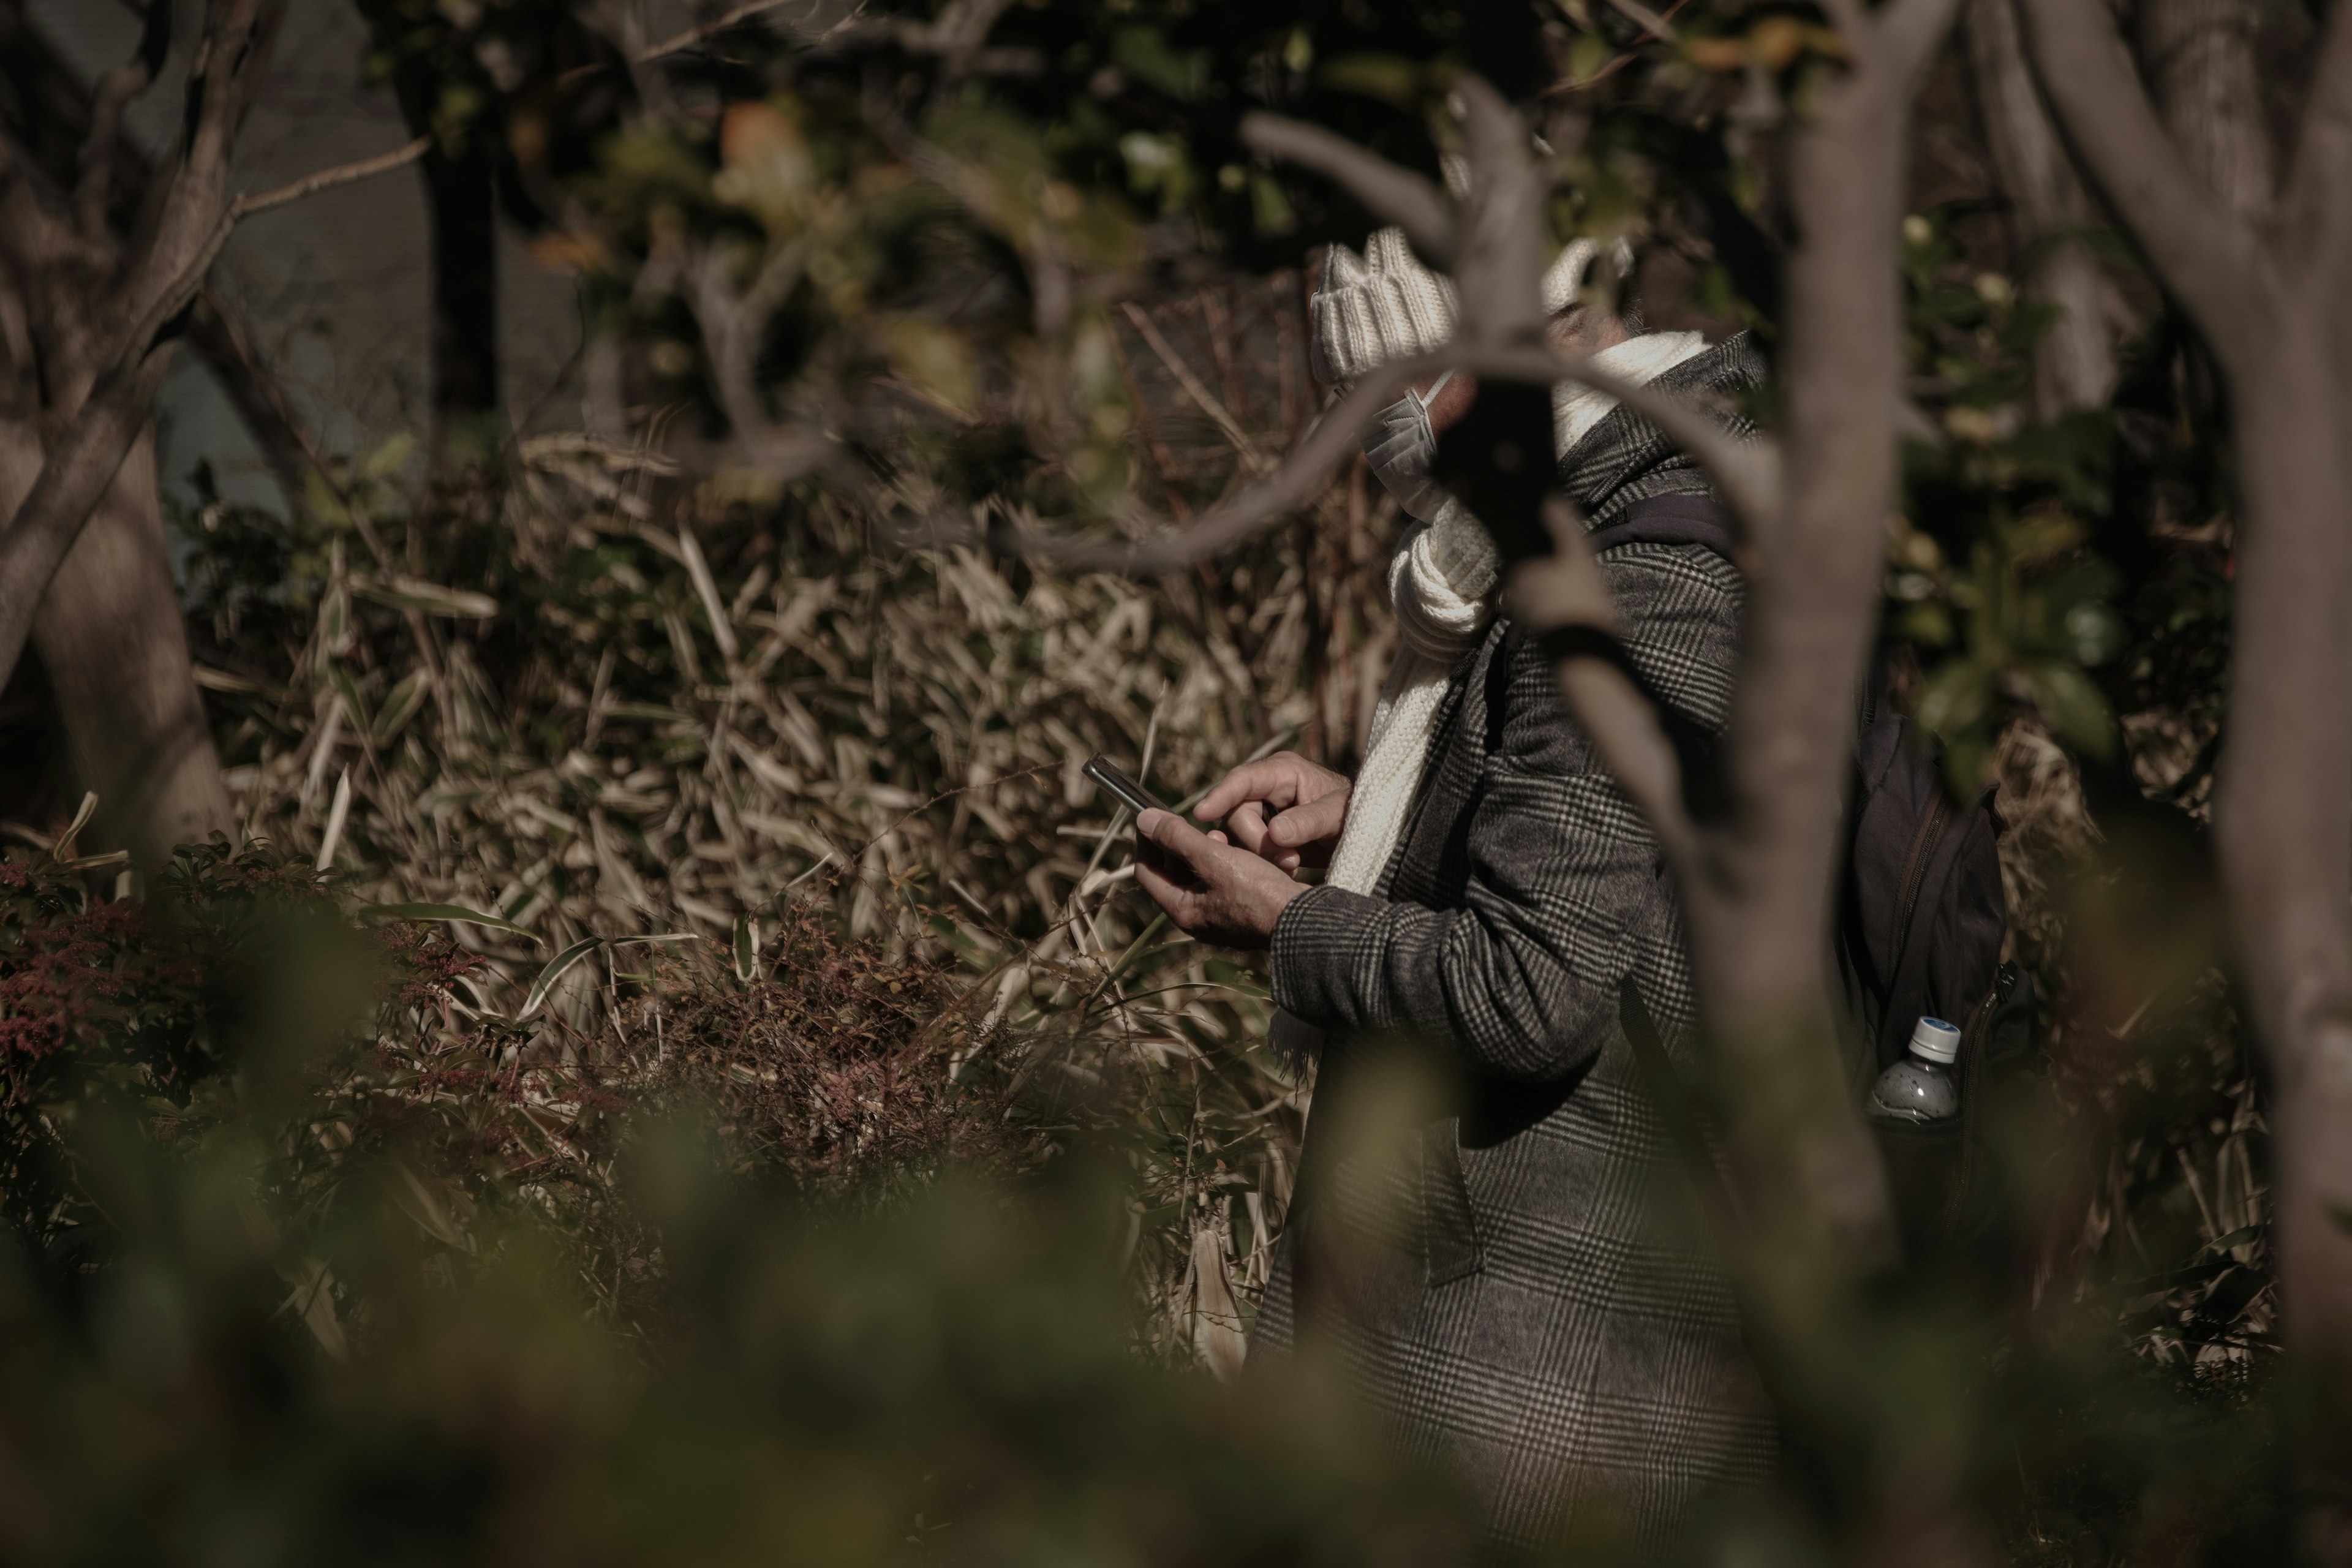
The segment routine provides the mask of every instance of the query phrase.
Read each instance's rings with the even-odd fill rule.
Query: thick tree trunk
[[[2159,115],[2189,163],[2226,205],[2247,213],[2267,208],[2275,195],[2277,159],[2263,110],[2255,45],[2256,15],[2251,0],[2142,0],[2139,8],[2140,57]]]
[[[1969,0],[1965,21],[1968,50],[1996,180],[2011,213],[2016,241],[2021,249],[2041,249],[2026,279],[2029,297],[2055,306],[2060,315],[2035,347],[2035,408],[2042,418],[2105,403],[2117,382],[2116,335],[2126,308],[2095,256],[2081,242],[2064,237],[2102,221],[2053,124],[2026,60],[2014,0]]]
[[[8,423],[0,428],[0,483],[10,513],[0,550],[0,679],[29,641],[37,646],[81,781],[100,794],[109,835],[152,860],[178,842],[235,825],[196,688],[160,518],[151,408],[170,355],[164,328],[185,310],[244,204],[228,200],[230,154],[285,16],[285,0],[210,0],[189,70],[185,111],[165,185],[145,205],[136,243],[125,250],[112,231],[123,112],[153,80],[164,57],[173,7],[152,6],[139,56],[107,74],[88,97],[89,135],[75,149],[70,173],[20,154],[0,178],[9,310]],[[316,187],[307,184],[256,198],[257,208]],[[0,15],[0,33],[21,18],[13,5]]]
[[[176,588],[170,572],[155,474],[152,428],[140,437],[40,601],[31,634],[65,737],[75,782],[100,796],[101,809],[87,844],[128,848],[143,863],[160,862],[174,846],[235,828],[235,816],[197,688]],[[41,469],[44,453],[28,429],[15,425],[0,431],[0,509],[16,513]]]
[[[235,830],[235,816],[194,672],[178,594],[168,563],[151,429],[142,437],[48,588],[32,635],[66,726],[75,773],[101,800],[100,832],[108,841],[128,847],[142,862],[159,863],[177,845]]]

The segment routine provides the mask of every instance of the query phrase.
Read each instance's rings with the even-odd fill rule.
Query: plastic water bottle
[[[1957,1056],[1962,1032],[1953,1025],[1937,1017],[1922,1016],[1915,1027],[1906,1056],[1886,1068],[1877,1079],[1871,1097],[1870,1114],[1881,1120],[1923,1125],[1956,1120],[1960,1110],[1959,1092],[1949,1067]]]

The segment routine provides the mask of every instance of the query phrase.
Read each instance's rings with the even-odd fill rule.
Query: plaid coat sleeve
[[[1655,839],[1566,708],[1546,658],[1529,641],[1505,630],[1488,669],[1487,734],[1463,846],[1459,902],[1444,909],[1319,887],[1290,901],[1272,935],[1275,1000],[1305,1021],[1346,1033],[1402,1031],[1423,1039],[1482,1075],[1522,1080],[1562,1079],[1584,1069],[1615,1033],[1623,984],[1643,960],[1673,917]],[[1699,549],[1630,544],[1602,558],[1633,662],[1662,697],[1711,731],[1720,730],[1728,710],[1741,594],[1729,563]],[[1672,994],[1650,998],[1675,1021],[1690,1014],[1685,965],[1675,963]],[[1439,733],[1440,747],[1468,739]]]

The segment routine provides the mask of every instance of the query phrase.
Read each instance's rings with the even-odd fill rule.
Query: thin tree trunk
[[[1969,0],[1965,19],[1968,51],[1997,184],[2011,212],[2015,240],[2022,251],[2039,251],[2027,274],[2026,295],[2057,308],[2058,318],[2035,346],[2035,409],[2042,418],[2105,403],[2117,381],[2116,334],[2126,307],[2095,256],[2079,240],[2067,237],[2101,222],[2099,211],[2074,169],[2028,67],[2013,0]]]
[[[1736,816],[1722,843],[1723,873],[1685,889],[1704,1011],[1732,1093],[1744,1102],[1731,1132],[1755,1141],[1736,1155],[1744,1169],[1770,1173],[1791,1214],[1810,1216],[1820,1254],[1858,1272],[1885,1263],[1885,1200],[1874,1152],[1852,1111],[1834,1049],[1828,959],[1833,919],[1832,887],[1854,702],[1878,614],[1884,520],[1895,499],[1895,443],[1890,390],[1900,379],[1901,310],[1897,248],[1908,85],[1883,82],[1874,71],[1828,84],[1790,137],[1790,188],[1801,240],[1787,266],[1782,357],[1784,515],[1772,532],[1756,540],[1761,581],[1806,588],[1752,595],[1729,741]]]
[[[2243,213],[2266,209],[2275,195],[2277,160],[2263,110],[2255,44],[2256,16],[2250,0],[2143,0],[2139,7],[2140,58],[2159,116],[2190,165],[2224,203]]]
[[[2220,863],[2254,1022],[2273,1068],[2274,1215],[2283,1326],[2295,1371],[2284,1383],[2304,1471],[2306,1552],[2315,1563],[2352,1564],[2352,620],[2343,609],[2352,574],[2352,473],[2341,449],[2352,408],[2324,334],[2303,330],[2283,335],[2262,379],[2231,378],[2246,522],[2237,540],[2237,598],[2226,751],[2214,816]]]
[[[431,220],[433,394],[436,461],[443,461],[480,439],[482,423],[501,410],[495,176],[485,134],[476,132],[454,158],[436,149],[424,160]]]
[[[461,23],[439,23],[447,32],[428,48],[406,36],[415,26],[404,7],[362,0],[380,47],[392,48],[399,61],[392,82],[411,135],[434,138],[423,164],[428,211],[433,421],[432,464],[466,461],[482,441],[484,426],[503,408],[498,335],[497,173],[492,159],[492,127],[477,124],[445,136],[441,121],[445,54],[462,56],[470,44]]]

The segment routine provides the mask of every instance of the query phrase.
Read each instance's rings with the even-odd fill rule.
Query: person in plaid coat
[[[1492,609],[1492,570],[1454,574],[1464,599],[1490,606],[1450,647],[1412,631],[1415,586],[1433,552],[1411,536],[1391,576],[1408,644],[1439,658],[1425,712],[1416,712],[1395,675],[1357,782],[1286,754],[1238,769],[1200,803],[1208,834],[1165,812],[1139,819],[1138,879],[1183,930],[1234,947],[1268,949],[1274,996],[1293,1046],[1318,1058],[1314,1110],[1297,1193],[1252,1341],[1254,1359],[1315,1340],[1361,1385],[1410,1448],[1451,1466],[1472,1490],[1486,1543],[1608,1540],[1662,1554],[1709,1500],[1764,1484],[1775,1462],[1774,1424],[1742,1343],[1734,1300],[1637,1067],[1628,1028],[1652,1027],[1673,1058],[1688,1050],[1694,991],[1681,920],[1657,842],[1564,704],[1546,656]],[[1737,658],[1743,585],[1731,563],[1702,546],[1653,539],[1600,554],[1631,659],[1656,693],[1711,732],[1727,724]],[[1559,398],[1561,483],[1594,528],[1709,493],[1705,473],[1643,419],[1569,391]],[[1694,334],[1634,334],[1622,321],[1573,302],[1573,278],[1554,342],[1718,408],[1761,377],[1761,361],[1744,334],[1710,346]],[[1318,354],[1346,379],[1349,315],[1383,326],[1354,365],[1433,346],[1427,300],[1381,323],[1379,295],[1410,294],[1426,280],[1379,276],[1412,260],[1402,244],[1375,246],[1367,263],[1340,253],[1334,289],[1368,291],[1318,309]],[[1407,473],[1382,472],[1402,501],[1442,531],[1452,502]],[[1396,1131],[1400,1074],[1440,1086]],[[1368,795],[1384,748],[1409,763],[1385,804]],[[1422,402],[1435,429],[1470,401],[1459,383]],[[1415,442],[1368,437],[1376,467]],[[1328,860],[1334,875],[1307,887],[1291,871]]]

